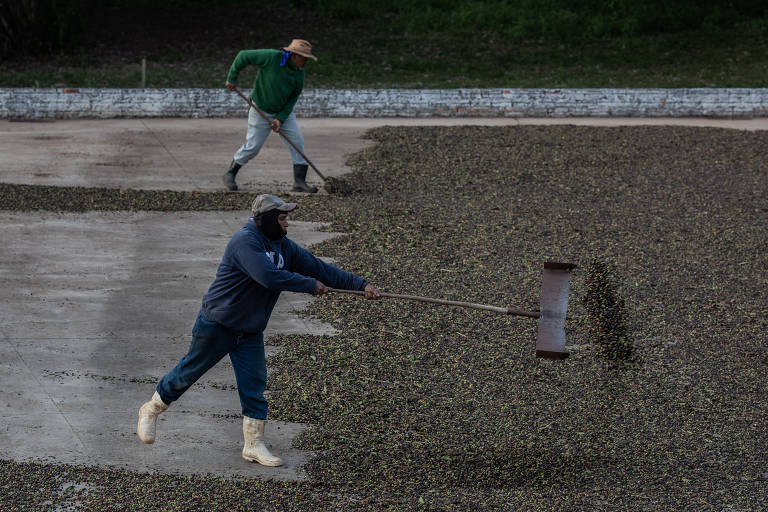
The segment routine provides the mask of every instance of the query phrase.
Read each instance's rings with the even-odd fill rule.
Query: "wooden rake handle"
[[[380,296],[388,298],[403,299],[445,305],[449,305],[481,310],[491,311],[510,315],[534,318],[540,318],[540,313],[526,311],[510,308],[466,302],[446,300],[420,296],[388,293],[381,292]],[[338,289],[329,287],[328,290],[332,292],[365,296],[365,291]]]
[[[308,158],[293,142],[280,131],[276,132],[299,153],[306,161],[323,181],[324,183],[327,179]],[[243,94],[236,86],[233,90],[242,98],[268,123],[270,123],[269,119],[263,111],[253,103],[251,99]]]

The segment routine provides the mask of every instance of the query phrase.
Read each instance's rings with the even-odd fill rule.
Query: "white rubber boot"
[[[244,447],[242,453],[243,458],[252,462],[256,462],[266,466],[280,466],[284,463],[281,458],[272,455],[265,445],[263,441],[265,421],[244,416],[243,419]]]
[[[159,414],[167,410],[168,406],[162,400],[156,390],[151,400],[143,404],[139,410],[138,419],[137,433],[141,441],[147,444],[154,444],[156,433],[156,421]]]

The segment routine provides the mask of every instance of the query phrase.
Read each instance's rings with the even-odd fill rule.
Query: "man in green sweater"
[[[306,40],[294,39],[289,46],[278,50],[266,49],[240,51],[231,66],[226,81],[226,87],[233,91],[241,70],[250,65],[259,68],[250,97],[269,119],[268,123],[252,107],[249,111],[246,141],[235,153],[229,169],[223,176],[223,181],[228,190],[237,191],[235,178],[239,169],[258,154],[270,131],[281,132],[304,153],[304,140],[293,111],[296,102],[303,89],[305,74],[304,68],[309,59],[318,60],[311,52],[312,47]],[[307,185],[306,180],[308,165],[302,155],[286,142],[293,164],[294,184],[292,191],[315,193],[318,188]]]

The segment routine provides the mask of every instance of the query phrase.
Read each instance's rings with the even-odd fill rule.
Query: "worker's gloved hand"
[[[314,293],[314,295],[316,295],[320,296],[328,293],[329,291],[326,285],[325,285],[321,282],[318,280],[316,280],[316,289]]]
[[[381,298],[381,295],[378,289],[374,286],[370,284],[367,284],[365,288],[365,298],[368,299],[377,300]]]
[[[230,91],[234,91],[236,89],[236,85],[227,81],[225,84],[225,85]]]

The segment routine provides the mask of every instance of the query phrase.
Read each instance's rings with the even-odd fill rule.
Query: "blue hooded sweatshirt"
[[[281,291],[315,293],[317,280],[335,289],[364,290],[367,283],[363,278],[322,261],[286,237],[276,241],[269,240],[251,218],[245,226],[232,237],[226,248],[214,281],[202,300],[202,312],[208,320],[217,322],[238,332],[257,333],[265,329]]]

